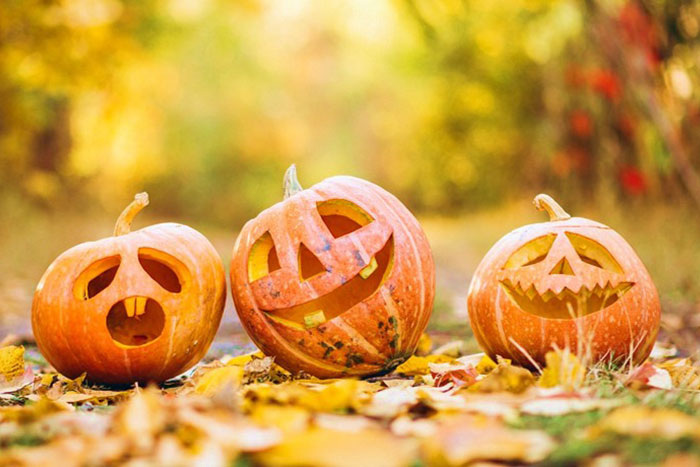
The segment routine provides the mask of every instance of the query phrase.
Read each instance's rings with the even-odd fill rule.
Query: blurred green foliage
[[[281,174],[292,161],[298,163],[301,181],[307,185],[337,173],[360,175],[383,185],[419,211],[444,214],[495,203],[542,189],[556,191],[566,199],[687,198],[690,193],[700,204],[700,182],[695,172],[700,139],[692,130],[700,117],[697,94],[700,5],[691,1],[455,0],[267,1],[263,0],[5,0],[0,5],[0,195],[49,206],[96,205],[116,212],[136,191],[149,190],[155,211],[235,226],[281,198]]]

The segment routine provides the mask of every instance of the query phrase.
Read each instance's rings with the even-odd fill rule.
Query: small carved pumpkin
[[[400,201],[376,185],[356,178],[344,176],[329,178],[306,190],[300,188],[293,165],[285,175],[285,200],[264,211],[244,226],[235,244],[231,266],[232,295],[242,324],[254,342],[286,369],[294,372],[301,371],[320,377],[375,374],[391,370],[413,353],[430,316],[434,295],[434,266],[428,242],[418,222]]]
[[[222,262],[217,252],[204,236],[190,227],[173,223],[163,223],[130,232],[131,219],[148,203],[148,195],[141,192],[117,220],[114,237],[78,245],[61,254],[50,266],[38,284],[32,307],[32,324],[38,347],[47,360],[61,373],[72,378],[86,372],[90,381],[111,384],[125,384],[151,381],[160,382],[179,374],[196,364],[206,352],[218,328],[225,301],[225,275]]]
[[[489,251],[476,270],[471,283],[467,302],[472,329],[482,348],[492,357],[498,355],[512,359],[524,365],[544,364],[545,354],[554,347],[569,348],[594,362],[607,360],[641,362],[649,355],[655,341],[660,321],[660,306],[657,291],[646,269],[632,248],[617,232],[602,224],[583,218],[572,218],[548,195],[538,195],[535,199],[536,208],[550,212],[550,222],[529,225],[515,230],[504,237]]]

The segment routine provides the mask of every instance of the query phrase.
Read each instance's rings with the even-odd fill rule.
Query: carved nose
[[[551,275],[558,275],[556,274],[565,275],[575,275],[569,263],[566,258],[562,258],[554,267],[549,273]]]

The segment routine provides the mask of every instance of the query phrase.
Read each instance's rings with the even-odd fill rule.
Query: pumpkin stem
[[[303,189],[298,181],[295,164],[292,164],[287,170],[284,177],[283,188],[284,186],[284,199],[287,199],[297,193],[302,191]]]
[[[143,192],[135,195],[134,199],[122,212],[117,220],[114,231],[114,236],[124,235],[130,233],[131,229],[131,224],[135,216],[145,207],[149,204],[149,198],[147,192]]]
[[[538,210],[542,211],[543,210],[548,212],[551,221],[557,221],[570,219],[571,217],[552,197],[546,194],[539,194],[534,198],[533,203]]]

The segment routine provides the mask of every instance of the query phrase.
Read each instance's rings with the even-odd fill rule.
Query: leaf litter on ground
[[[91,385],[83,375],[74,379],[64,377],[40,360],[25,361],[25,347],[10,345],[0,348],[0,466],[42,465],[60,459],[63,465],[271,465],[366,466],[465,465],[477,462],[526,464],[533,463],[575,463],[610,457],[620,462],[640,460],[636,442],[658,447],[651,457],[696,456],[700,437],[699,399],[700,375],[695,362],[661,346],[655,357],[635,368],[596,365],[590,368],[567,349],[549,352],[541,374],[483,354],[461,355],[465,345],[449,342],[433,350],[431,338],[423,336],[418,352],[388,375],[368,379],[344,378],[322,380],[302,374],[292,375],[259,352],[219,358],[199,365],[185,376],[162,385],[119,389]]]

